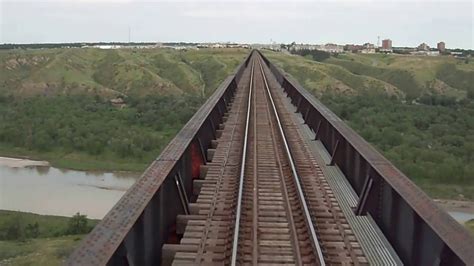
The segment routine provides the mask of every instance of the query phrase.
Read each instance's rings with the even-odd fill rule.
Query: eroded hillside
[[[321,96],[327,92],[338,94],[355,95],[368,92],[372,94],[384,94],[393,95],[411,100],[427,95],[442,95],[460,100],[464,99],[468,96],[474,99],[474,63],[467,61],[445,56],[438,57],[374,54],[370,55],[354,54],[341,54],[337,56],[333,56],[323,62],[317,62],[307,58],[295,55],[287,55],[280,53],[266,52],[267,57],[301,82],[304,87],[310,90],[317,96]]]
[[[214,90],[223,79],[232,72],[248,53],[245,49],[207,50],[140,49],[120,49],[106,50],[87,48],[72,48],[67,49],[9,50],[0,52],[0,92],[17,96],[48,95],[63,95],[91,93],[111,98],[121,95],[134,96],[141,96],[153,94],[179,94],[185,92],[206,95]]]

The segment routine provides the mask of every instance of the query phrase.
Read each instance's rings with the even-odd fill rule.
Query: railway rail
[[[218,144],[214,155],[195,205],[194,213],[182,218],[188,220],[181,243],[181,251],[174,254],[173,265],[211,263],[218,263],[234,265],[254,264],[311,265],[342,264],[367,264],[366,259],[339,207],[317,164],[313,161],[308,161],[308,152],[301,139],[287,109],[280,104],[270,87],[262,59],[256,54],[251,60],[251,65],[243,77],[248,77],[248,82],[242,82],[236,94],[236,98],[230,110],[229,119],[224,123],[222,137],[217,139]],[[290,132],[287,136],[284,128]]]
[[[84,240],[67,261],[69,265],[338,265],[474,265],[474,241],[467,231],[438,207],[404,175],[331,112],[288,76],[272,64],[259,51],[252,51],[233,76],[228,77],[134,185]]]

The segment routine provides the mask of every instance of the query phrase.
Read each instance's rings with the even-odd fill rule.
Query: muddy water
[[[125,192],[135,181],[139,175],[131,173],[110,173],[88,172],[59,169],[47,166],[36,166],[14,167],[0,164],[0,209],[7,210],[12,210],[45,214],[67,216],[71,216],[78,212],[85,214],[91,218],[102,218],[113,206]]]

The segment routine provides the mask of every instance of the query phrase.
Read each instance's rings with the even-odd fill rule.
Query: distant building
[[[451,51],[450,54],[455,57],[458,58],[466,58],[463,56],[463,52],[459,52]]]
[[[421,43],[417,48],[418,51],[429,51],[430,49],[430,47],[425,43]]]
[[[342,53],[344,50],[344,46],[331,43],[328,43],[320,47],[320,50],[325,51],[331,53]]]
[[[344,51],[352,52],[353,53],[357,53],[361,51],[364,47],[361,45],[351,44],[347,44],[343,47]]]
[[[392,40],[388,39],[384,39],[383,41],[382,39],[382,49],[385,50],[392,50]]]
[[[437,42],[437,47],[438,51],[443,52],[444,52],[446,48],[445,47],[445,43],[443,42],[439,42],[438,44]]]
[[[359,51],[362,53],[368,54],[373,53],[375,53],[376,52],[375,47],[375,45],[370,43],[366,43],[362,46],[363,48]]]
[[[393,52],[392,45],[392,40],[390,39],[385,39],[383,40],[382,41],[382,47],[378,50],[381,52],[385,53],[389,53]]]
[[[416,51],[410,52],[411,55],[424,56],[438,56],[440,55],[439,51],[422,50],[420,50]]]
[[[321,49],[321,47],[320,45],[310,44],[294,44],[292,47],[292,49],[297,50],[317,50]]]

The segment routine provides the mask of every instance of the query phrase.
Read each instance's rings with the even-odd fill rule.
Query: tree
[[[33,223],[35,224],[28,224],[26,227],[25,233],[27,238],[37,238],[39,235],[39,226],[38,222]]]
[[[87,217],[86,215],[82,215],[78,212],[69,220],[67,232],[69,234],[84,234],[88,232],[89,230]]]

